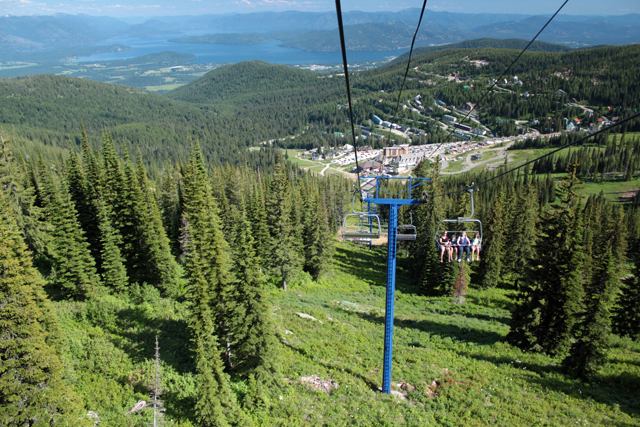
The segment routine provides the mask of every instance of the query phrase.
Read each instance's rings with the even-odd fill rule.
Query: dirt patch
[[[625,192],[616,198],[621,202],[629,202],[633,200],[637,193],[640,189],[635,189],[637,190],[633,190]]]

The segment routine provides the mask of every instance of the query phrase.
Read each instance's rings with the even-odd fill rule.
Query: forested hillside
[[[59,76],[36,76],[0,80],[0,92],[5,100],[0,107],[2,123],[17,135],[64,147],[70,138],[79,146],[81,121],[90,135],[97,136],[107,127],[117,139],[123,139],[142,150],[145,157],[164,161],[171,157],[171,146],[186,156],[185,144],[190,138],[200,141],[205,155],[213,155],[212,162],[241,162],[249,155],[245,149],[269,140],[296,137],[280,141],[282,146],[307,148],[342,145],[343,141],[320,137],[321,133],[348,132],[343,77],[337,74],[326,75],[258,62],[246,62],[213,70],[202,78],[167,94],[178,102],[134,89]],[[521,86],[514,85],[494,93],[476,108],[480,119],[489,128],[504,135],[517,134],[515,120],[540,121],[535,127],[544,132],[564,127],[563,121],[584,114],[570,99],[581,102],[595,111],[594,122],[600,117],[624,117],[635,108],[638,68],[633,60],[637,55],[637,46],[590,49],[563,53],[525,53],[510,73],[520,75]],[[479,49],[444,50],[414,57],[415,66],[405,87],[404,103],[420,93],[428,104],[437,98],[453,105],[479,101],[484,94],[487,80],[498,77],[516,55],[517,50]],[[394,111],[405,65],[399,63],[353,75],[355,124],[366,124],[373,113],[389,120]],[[428,132],[421,138],[414,138],[415,142],[442,142],[446,134],[435,120],[443,115],[439,110],[430,115],[419,115],[403,109],[395,121]],[[440,78],[456,71],[472,80],[473,88]],[[470,61],[486,61],[486,65],[479,67]],[[384,144],[374,138],[370,145]],[[556,96],[560,88],[566,96]]]
[[[409,108],[417,99],[434,110],[477,101],[479,119],[496,133],[519,134],[525,124],[544,133],[592,110],[590,121],[616,114],[625,119],[638,108],[637,45],[555,53],[525,53],[514,69],[523,84],[503,84],[480,104],[480,97],[518,53],[514,50],[478,48],[444,50],[417,56],[400,103],[407,107],[394,117],[405,62],[353,75],[353,118],[346,113],[343,75],[325,75],[257,62],[222,67],[164,97],[130,88],[59,76],[0,79],[0,272],[1,339],[0,424],[140,426],[161,421],[170,426],[375,425],[639,425],[640,405],[640,196],[613,201],[583,187],[637,182],[640,152],[636,123],[612,128],[571,148],[500,177],[513,163],[477,172],[443,176],[437,157],[422,160],[411,174],[432,179],[415,190],[424,203],[400,211],[401,223],[416,225],[417,240],[399,244],[392,396],[380,394],[386,273],[385,249],[341,239],[342,222],[346,213],[362,210],[349,172],[324,176],[301,170],[281,156],[281,147],[337,147],[354,140],[348,136],[350,124],[370,124],[372,113],[428,132],[410,139],[411,144],[452,141],[438,122],[443,113]],[[442,219],[464,217],[470,210],[469,185],[474,182],[475,217],[483,222],[480,259],[449,262],[436,247],[436,229]],[[528,151],[531,159],[597,130],[597,124],[553,138],[522,139],[507,152]],[[381,186],[394,195],[407,185],[398,180]],[[366,144],[386,146],[391,141],[372,136]],[[378,214],[384,224],[387,213],[383,207]],[[456,223],[448,231],[461,233]]]

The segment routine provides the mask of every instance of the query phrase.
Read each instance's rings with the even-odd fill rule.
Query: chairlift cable
[[[527,45],[518,55],[512,62],[498,78],[488,89],[478,102],[473,106],[462,120],[460,124],[464,123],[469,117],[471,113],[475,108],[477,104],[478,106],[484,100],[497,84],[497,83],[515,64],[542,32],[551,22],[555,17],[568,2],[570,0],[565,0],[564,2],[558,9],[554,14],[531,40]],[[452,129],[442,142],[440,143],[427,159],[428,161],[433,155],[445,142],[449,140],[454,131],[455,127],[452,127]]]
[[[345,41],[340,0],[336,0],[336,4],[337,16],[343,62],[343,66],[345,75],[348,100],[349,110],[350,117],[349,117],[351,126],[354,145],[354,149],[356,168],[359,197],[362,203],[362,198],[360,184],[360,175],[357,152],[357,143],[354,124],[354,119],[351,95],[349,77]]]

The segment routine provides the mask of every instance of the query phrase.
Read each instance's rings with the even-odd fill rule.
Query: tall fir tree
[[[234,286],[230,303],[230,330],[232,338],[233,358],[234,369],[246,377],[251,376],[256,380],[260,390],[258,394],[265,397],[273,394],[279,385],[280,359],[275,328],[271,319],[271,309],[267,301],[264,288],[266,281],[261,271],[259,260],[255,252],[254,243],[247,220],[240,216],[235,219],[235,233],[236,239],[234,243],[233,272]]]
[[[578,184],[575,165],[568,168],[567,177],[562,181],[559,190],[562,201],[543,213],[541,218],[535,256],[527,267],[527,271],[520,287],[516,306],[512,314],[512,320],[507,338],[509,342],[525,350],[532,350],[552,354],[561,354],[568,350],[572,342],[573,330],[583,309],[582,302],[584,292],[583,273],[584,263],[582,218],[577,190]]]
[[[259,176],[258,176],[250,194],[247,209],[247,217],[250,223],[253,237],[256,243],[256,253],[259,259],[263,261],[266,259],[268,251],[268,246],[270,238],[269,231],[267,224],[267,217],[263,192]]]
[[[180,215],[181,209],[180,178],[178,170],[169,162],[163,170],[159,187],[159,193],[158,202],[161,213],[163,226],[166,231],[172,253],[176,256],[179,254]]]
[[[314,279],[317,279],[328,263],[332,254],[332,240],[329,232],[326,211],[320,200],[319,190],[316,188],[310,188],[306,187],[303,192],[302,225],[302,236],[304,259],[303,269],[310,273]]]
[[[42,289],[43,284],[32,266],[31,258],[17,226],[16,214],[4,192],[0,191],[0,347],[0,424],[7,426],[44,425],[88,425],[80,412],[82,408],[80,402],[63,378],[63,366],[56,348],[61,344],[58,336],[52,332],[57,326],[56,319]]]
[[[142,273],[147,282],[159,287],[169,294],[173,293],[178,281],[178,273],[177,264],[171,253],[169,242],[162,221],[160,212],[143,164],[140,152],[138,152],[138,158],[136,172],[138,178],[136,183],[132,183],[132,187],[137,184],[141,191],[141,204],[132,206],[138,210],[135,214],[139,227],[141,238],[138,249],[146,251],[146,263]]]
[[[190,328],[194,338],[199,391],[196,406],[196,414],[200,424],[204,426],[226,426],[232,410],[232,403],[226,377],[223,372],[223,365],[219,340],[220,335],[226,336],[226,332],[223,327],[228,307],[230,276],[229,269],[228,246],[223,236],[215,202],[212,196],[208,177],[199,147],[192,147],[190,159],[184,174],[183,185],[184,193],[182,238],[183,250],[186,255],[185,265],[189,280],[188,300],[191,308]]]
[[[301,265],[300,256],[296,249],[299,245],[295,241],[295,235],[291,221],[291,199],[289,191],[289,184],[287,171],[278,154],[270,186],[270,190],[266,202],[267,224],[269,229],[270,239],[269,250],[267,254],[266,263],[272,273],[282,281],[283,289],[287,290],[287,284],[298,272]]]
[[[58,189],[51,174],[42,160],[39,162],[39,173],[43,192],[44,206],[53,227],[53,257],[56,263],[53,275],[53,279],[57,286],[68,296],[78,299],[86,299],[101,292],[102,287],[95,268],[95,262],[91,255],[87,241],[77,219],[77,214],[64,184]]]
[[[480,269],[482,273],[482,283],[485,288],[495,287],[501,282],[504,263],[506,255],[507,238],[506,231],[505,213],[506,207],[506,195],[502,189],[498,196],[494,200],[491,206],[489,218],[486,225],[481,244],[482,257],[480,264]]]
[[[581,322],[577,325],[575,334],[577,338],[571,347],[569,355],[563,361],[563,370],[573,376],[585,379],[597,373],[606,358],[606,353],[610,346],[611,320],[611,314],[620,284],[618,264],[612,250],[608,248],[600,270],[597,274],[593,283],[588,286],[585,304],[585,311]]]

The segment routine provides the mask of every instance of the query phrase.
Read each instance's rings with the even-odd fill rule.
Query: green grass
[[[152,86],[147,86],[144,88],[148,91],[154,92],[161,91],[169,91],[175,89],[184,85],[185,83],[178,84],[176,83],[173,83],[169,84],[160,85]]]
[[[386,248],[368,249],[351,244],[338,244],[331,266],[316,283],[305,274],[290,283],[287,292],[270,285],[266,294],[273,307],[272,315],[280,342],[284,385],[267,407],[256,407],[251,413],[256,426],[479,426],[484,425],[525,426],[599,425],[640,426],[640,343],[614,337],[603,371],[588,384],[569,379],[560,372],[558,359],[543,355],[525,353],[505,343],[515,291],[500,289],[482,290],[470,285],[466,304],[453,304],[448,297],[425,297],[417,294],[416,284],[409,275],[407,259],[399,258],[396,291],[392,389],[405,395],[406,400],[381,394],[384,323],[386,261]],[[146,386],[153,372],[154,338],[159,335],[165,392],[163,397],[168,426],[194,426],[193,407],[197,394],[185,303],[163,298],[153,287],[135,285],[127,297],[105,296],[94,302],[55,302],[55,307],[68,343],[67,377],[89,409],[98,413],[104,425],[132,425],[134,419],[124,414],[138,401],[149,398]],[[300,379],[311,374],[338,382],[339,387],[330,394],[308,388]],[[230,387],[239,399],[248,387],[235,379]],[[150,411],[137,418],[136,425],[150,422]],[[416,388],[409,392],[397,388],[402,381]],[[302,318],[298,313],[312,315],[317,321]]]
[[[583,183],[581,192],[586,198],[590,195],[596,195],[602,192],[607,199],[611,201],[620,203],[623,201],[619,198],[628,192],[640,190],[640,179],[635,179],[631,181],[610,180],[599,182],[587,182]]]
[[[310,425],[422,425],[433,424],[458,426],[491,425],[520,426],[543,425],[639,425],[640,403],[640,344],[616,338],[603,373],[590,383],[583,383],[566,378],[559,370],[560,360],[542,355],[525,353],[505,343],[514,291],[469,289],[467,304],[461,305],[451,304],[450,299],[418,296],[406,271],[407,264],[400,259],[396,301],[392,386],[404,381],[417,388],[403,402],[372,391],[381,386],[384,324],[386,258],[384,249],[368,250],[347,244],[338,246],[334,268],[318,283],[310,283],[287,293],[276,294],[278,323],[294,333],[285,335],[290,378],[313,374],[337,380],[341,385],[340,392],[327,397],[318,392],[304,400],[296,415],[318,421]],[[297,312],[308,313],[324,323],[299,318]],[[429,398],[426,393],[435,381],[438,398]],[[344,411],[336,413],[335,405],[339,405]]]

